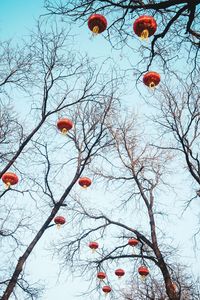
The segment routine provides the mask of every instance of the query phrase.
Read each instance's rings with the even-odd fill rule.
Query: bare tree
[[[191,1],[175,1],[171,0],[161,1],[139,1],[114,1],[106,0],[102,1],[94,0],[82,0],[72,1],[74,0],[63,1],[45,0],[46,6],[50,15],[60,15],[67,20],[70,18],[73,22],[80,22],[80,19],[85,23],[91,14],[98,13],[105,15],[108,20],[108,24],[107,37],[114,47],[119,48],[126,43],[130,46],[131,42],[128,42],[128,37],[133,35],[130,21],[134,21],[139,15],[152,15],[157,20],[158,26],[158,31],[152,39],[150,47],[146,45],[141,46],[139,50],[142,56],[143,61],[147,62],[147,70],[152,64],[155,57],[158,60],[164,65],[165,69],[170,61],[176,61],[180,56],[180,48],[184,51],[184,47],[188,49],[188,58],[193,66],[195,66],[198,60],[197,55],[198,57],[200,33],[198,29],[199,17],[199,0]]]
[[[169,85],[163,85],[157,95],[155,95],[156,101],[154,104],[156,106],[157,110],[153,119],[155,124],[157,125],[162,137],[162,146],[158,146],[163,149],[171,149],[181,158],[182,164],[182,168],[186,168],[196,186],[196,192],[193,199],[199,197],[200,171],[200,162],[199,155],[200,137],[199,135],[200,127],[199,123],[200,119],[200,96],[199,86],[197,79],[184,81],[179,79],[177,86]],[[189,206],[191,201],[187,202]]]
[[[83,172],[92,159],[112,143],[108,134],[108,130],[104,125],[107,119],[111,118],[118,104],[117,88],[123,80],[115,71],[109,76],[105,76],[105,70],[104,63],[98,68],[94,62],[90,62],[88,58],[72,51],[69,41],[69,34],[59,29],[55,24],[50,32],[42,24],[38,24],[36,33],[32,33],[28,47],[33,57],[32,64],[31,83],[28,87],[26,96],[30,102],[30,114],[23,120],[15,121],[15,117],[10,115],[3,103],[1,109],[6,111],[1,120],[2,132],[2,146],[8,142],[12,150],[3,147],[1,157],[3,166],[1,176],[8,170],[14,170],[20,178],[19,188],[2,189],[0,195],[2,208],[0,217],[2,245],[5,255],[0,264],[6,264],[0,280],[1,296],[2,300],[10,299],[11,295],[17,299],[21,299],[22,295],[28,299],[36,299],[39,295],[41,286],[34,287],[28,278],[24,266],[32,251],[47,229],[51,230],[51,223],[58,212],[65,205],[72,189]],[[55,124],[58,118],[66,116],[73,120],[74,126],[72,133],[68,135],[68,139],[64,138],[59,147],[55,142],[55,136],[59,135],[58,131],[55,132]],[[21,205],[18,200],[25,197],[37,213],[31,212],[29,208]],[[69,157],[64,154],[66,146],[74,150]],[[70,174],[67,184],[63,180],[63,172]],[[50,183],[55,185],[56,179],[59,193],[55,193]],[[40,205],[42,198],[47,211],[44,215],[44,207]],[[18,128],[19,135],[16,134],[14,129]],[[9,96],[12,105],[12,92]],[[20,239],[24,235],[24,240]]]
[[[136,129],[136,122],[132,116],[125,121],[118,116],[115,120],[108,125],[111,136],[114,140],[109,153],[104,154],[100,167],[96,167],[97,163],[90,168],[98,178],[108,183],[108,189],[113,189],[117,190],[117,198],[122,199],[121,206],[116,199],[111,211],[106,213],[99,209],[90,208],[83,204],[83,200],[79,200],[78,194],[73,196],[74,202],[67,203],[67,210],[72,222],[72,233],[60,243],[57,247],[60,259],[63,259],[63,266],[68,265],[73,269],[80,271],[80,276],[86,276],[87,273],[92,274],[90,280],[96,277],[95,273],[99,270],[103,270],[109,273],[112,268],[115,261],[120,265],[120,263],[130,269],[131,264],[132,274],[136,274],[138,266],[143,265],[148,266],[152,273],[158,274],[161,276],[167,299],[176,300],[184,298],[180,285],[175,288],[174,283],[177,277],[177,269],[174,263],[175,258],[173,253],[177,255],[178,250],[166,244],[163,237],[165,234],[159,230],[156,220],[158,221],[158,215],[163,215],[158,206],[158,189],[163,185],[167,184],[164,180],[167,170],[167,165],[170,164],[172,157],[168,150],[159,149],[151,146],[143,139]],[[98,252],[98,256],[93,259],[88,257],[84,250],[86,243],[93,239],[105,244]],[[136,252],[132,253],[127,240],[132,237],[139,241],[139,246]],[[138,215],[141,220],[139,228],[133,228],[130,224],[130,220],[133,218],[138,220]],[[129,220],[125,212],[130,210],[132,218]],[[119,294],[117,294],[115,299],[119,299]],[[74,223],[79,224],[75,229]]]
[[[130,300],[136,299],[139,300],[145,300],[143,299],[150,300],[166,300],[169,298],[166,294],[165,289],[162,283],[163,282],[151,277],[148,283],[147,281],[143,282],[134,280],[130,283],[130,288],[126,290],[121,292],[122,294],[123,299]],[[199,299],[199,297],[198,282],[192,282],[190,277],[188,278],[187,276],[183,276],[179,270],[177,273],[177,277],[175,281],[174,280],[174,285],[175,289],[181,289],[181,298],[179,298],[183,300],[192,299]]]
[[[159,145],[153,146],[148,141],[147,134],[143,140],[136,128],[136,121],[133,116],[123,119],[119,112],[119,85],[124,84],[123,77],[114,70],[108,75],[105,70],[108,60],[99,67],[85,56],[73,51],[73,45],[66,30],[60,30],[58,25],[52,26],[52,31],[46,30],[45,23],[37,25],[37,32],[32,34],[29,42],[23,48],[13,52],[5,48],[5,53],[12,53],[4,60],[5,68],[1,75],[1,90],[3,97],[1,101],[1,131],[0,142],[2,146],[0,156],[2,167],[0,178],[10,169],[20,175],[20,188],[1,189],[0,236],[4,254],[1,264],[3,272],[0,278],[1,299],[6,300],[13,296],[18,299],[25,295],[28,299],[35,299],[40,296],[41,286],[32,285],[25,268],[25,264],[36,246],[47,230],[53,230],[53,218],[61,211],[69,214],[72,226],[70,233],[56,248],[63,259],[63,266],[68,265],[82,274],[90,271],[90,280],[97,270],[108,270],[111,262],[131,263],[132,267],[130,274],[136,274],[138,266],[142,264],[149,267],[151,271],[159,274],[159,286],[162,286],[160,297],[166,297],[171,300],[183,300],[186,289],[197,299],[192,287],[186,287],[180,280],[174,262],[178,250],[170,246],[164,239],[165,234],[158,229],[159,215],[165,215],[159,208],[160,187],[164,188],[167,184],[165,176],[172,158],[171,150],[178,150],[183,154],[190,173],[199,185],[198,129],[199,119],[199,92],[195,82],[188,87],[179,104],[177,93],[173,95],[170,88],[164,88],[164,98],[160,98],[162,117],[155,120],[175,138],[177,144],[164,147]],[[171,61],[171,50],[176,46],[177,51],[185,45],[191,45],[187,48],[188,60],[194,62],[193,71],[198,72],[197,56],[199,47],[199,34],[196,29],[199,17],[198,7],[199,1],[178,1],[167,1],[146,3],[125,1],[69,1],[64,5],[46,1],[50,14],[66,15],[76,20],[80,17],[85,21],[92,12],[107,12],[111,17],[112,21],[108,30],[108,39],[112,42],[111,33],[113,29],[119,34],[120,42],[127,42],[127,21],[129,17],[134,19],[143,10],[153,14],[161,24],[161,32],[154,36],[150,47],[141,46],[141,54],[149,50],[147,70],[156,56],[160,57],[162,62]],[[106,183],[108,190],[116,189],[117,193],[116,197],[122,200],[120,205],[105,213],[103,209],[90,209],[76,190],[76,182],[87,173],[98,181]],[[13,86],[22,90],[29,104],[29,115],[21,119],[13,108]],[[90,238],[97,240],[105,238],[111,241],[111,245],[103,247],[93,259],[87,258],[87,253],[80,253]],[[55,129],[56,120],[65,116],[73,120],[74,127],[66,138],[57,141],[58,133]],[[125,220],[127,208],[136,217],[142,217],[143,221],[137,229],[132,228],[131,222]],[[132,237],[139,241],[139,245],[134,255],[130,250],[127,240]],[[36,213],[28,212],[29,207],[22,207],[18,200],[24,197],[33,206]],[[185,124],[185,115],[189,116]],[[169,46],[168,51],[162,51]]]

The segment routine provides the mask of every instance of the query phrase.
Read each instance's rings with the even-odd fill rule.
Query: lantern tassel
[[[81,188],[84,190],[88,189],[87,188],[87,185],[83,185]]]
[[[141,281],[143,281],[144,282],[146,277],[144,276],[146,275],[141,275]]]
[[[68,131],[66,128],[63,128],[61,132],[63,135],[66,135]]]
[[[146,29],[142,31],[141,36],[140,36],[142,40],[146,40],[147,42],[149,35],[149,31]]]
[[[152,82],[149,84],[149,88],[153,90],[154,90],[156,85],[154,84],[156,83]]]
[[[8,189],[10,188],[11,184],[12,183],[8,182],[5,184],[5,188]]]
[[[94,36],[98,35],[99,31],[99,27],[98,26],[94,26],[92,30],[93,34],[93,36]]]

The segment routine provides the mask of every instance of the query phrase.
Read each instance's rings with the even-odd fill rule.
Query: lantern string
[[[146,275],[141,275],[141,279],[144,283],[146,277],[144,276]]]
[[[61,228],[61,224],[56,224],[58,230],[59,229]]]
[[[85,190],[87,189],[87,185],[85,185],[81,186],[82,189]]]

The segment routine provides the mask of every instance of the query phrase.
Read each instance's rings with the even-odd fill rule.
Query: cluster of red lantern
[[[133,30],[137,36],[139,36],[142,40],[146,40],[153,35],[154,35],[157,29],[157,24],[155,19],[151,16],[144,15],[139,17],[138,17],[133,24]],[[97,34],[101,33],[106,30],[107,26],[107,21],[105,17],[103,15],[99,14],[94,14],[89,17],[88,22],[88,26],[91,31],[95,34]],[[149,87],[149,88],[153,89],[159,84],[160,80],[160,76],[158,73],[154,72],[147,72],[143,77],[143,83]]]
[[[57,127],[59,131],[61,131],[62,134],[67,134],[68,131],[73,128],[73,123],[70,119],[66,118],[62,118],[57,121]],[[81,177],[78,182],[80,186],[84,189],[88,188],[91,184],[92,182],[90,178],[86,177]]]
[[[125,271],[122,269],[119,269],[115,270],[115,275],[119,278],[120,278],[125,275]],[[101,281],[102,281],[107,277],[106,273],[102,272],[98,272],[97,274],[97,278]],[[102,291],[106,294],[110,293],[112,291],[111,287],[106,285],[107,286],[103,286],[102,289]]]
[[[6,188],[10,188],[12,185],[16,185],[17,184],[19,180],[17,175],[16,174],[11,172],[6,172],[8,173],[4,173],[2,176],[2,181],[5,183],[6,187]]]
[[[149,273],[149,271],[147,267],[145,266],[141,266],[138,268],[138,272],[141,276],[143,280],[144,280]],[[122,269],[118,269],[116,270],[115,271],[115,275],[119,277],[117,278],[120,278],[125,275],[125,271]],[[98,272],[97,274],[97,278],[101,281],[102,281],[107,277],[106,273],[102,272]],[[110,293],[112,290],[110,286],[103,286],[102,289],[102,291],[106,294]]]
[[[157,24],[153,17],[145,16],[141,16],[134,22],[133,27],[134,31],[137,35],[143,39],[146,39],[154,34],[157,28]],[[106,30],[107,26],[107,21],[105,17],[99,14],[93,14],[88,21],[88,26],[91,31],[95,34],[99,34]],[[152,88],[159,84],[160,80],[160,75],[155,72],[149,72],[144,75],[143,80],[144,84]],[[72,129],[73,125],[72,121],[66,118],[62,118],[57,121],[57,127],[59,131],[63,134],[67,134],[68,131]],[[18,183],[19,180],[16,174],[11,172],[3,173],[2,180],[6,185],[7,188]],[[81,177],[78,182],[80,186],[85,189],[89,187],[92,182],[90,178],[86,177]],[[59,227],[67,222],[63,216],[56,216],[54,219],[55,224]],[[142,266],[138,268],[138,272],[142,277],[146,277],[149,273],[148,267]],[[115,275],[120,278],[125,275],[125,271],[122,269],[115,270]],[[96,242],[90,242],[89,246],[94,252],[100,245]],[[129,239],[128,244],[133,247],[137,245],[139,241],[136,239]],[[109,294],[112,290],[110,286],[103,286],[102,289],[105,294]],[[98,272],[97,277],[98,279],[103,280],[106,278],[106,274],[103,272]]]
[[[143,15],[136,19],[133,25],[133,30],[137,36],[138,36],[142,39],[147,39],[155,33],[157,29],[157,24],[155,19],[151,16],[149,16]],[[99,34],[105,31],[107,27],[107,21],[105,17],[103,15],[99,14],[93,14],[89,17],[88,22],[88,26],[91,31],[96,34]]]
[[[149,271],[147,267],[145,266],[140,266],[138,269],[138,273],[140,274],[142,279],[144,280],[149,273]],[[128,245],[129,245],[132,247],[138,246],[139,240],[134,238],[130,238],[128,241]],[[93,250],[91,251],[95,251],[99,248],[99,244],[97,242],[91,241],[93,242],[89,242],[88,246]],[[106,273],[101,271],[97,273],[97,277],[100,281],[104,281],[107,277]],[[125,271],[122,269],[116,269],[115,271],[115,275],[119,278],[123,277],[125,275]],[[106,294],[110,293],[112,290],[110,286],[106,285],[102,287],[102,291]]]
[[[73,123],[70,119],[66,118],[60,118],[57,122],[57,127],[60,132],[65,135],[67,134],[67,132],[73,128]],[[85,177],[81,177],[78,182],[80,186],[84,188],[85,189],[90,186],[92,182],[89,178]],[[60,228],[61,225],[65,224],[66,221],[64,217],[60,216],[56,216],[54,219],[54,221],[58,228]]]
[[[67,132],[73,128],[73,123],[70,119],[66,118],[60,118],[57,122],[57,127],[60,132],[65,135],[67,134]],[[78,181],[79,185],[84,189],[88,188],[91,184],[92,182],[90,178],[86,177],[81,177]],[[66,221],[64,217],[62,216],[56,216],[54,219],[54,221],[58,228],[60,228],[61,225],[65,224]],[[90,245],[93,250],[94,250],[98,248],[98,244],[94,242],[91,242]]]
[[[93,253],[94,252],[99,248],[99,244],[96,242],[93,241],[88,244],[88,245],[91,250],[92,248]],[[102,272],[98,272],[97,274],[97,278],[101,281],[102,281],[107,277],[106,273]],[[112,291],[110,290],[112,290],[110,286],[105,285],[105,286],[102,287],[102,290],[105,294],[106,295]]]
[[[141,39],[146,40],[156,32],[157,28],[157,24],[154,18],[150,16],[143,15],[136,19],[133,25],[133,29],[136,35],[140,37]],[[88,26],[91,31],[96,35],[101,33],[105,31],[107,27],[107,20],[103,15],[99,14],[94,14],[89,17],[88,22]],[[155,88],[159,84],[160,80],[160,75],[155,72],[147,72],[143,77],[143,83],[147,86],[151,88]],[[57,121],[57,128],[62,134],[66,134],[73,126],[73,122],[66,118],[62,118]],[[92,182],[90,178],[86,177],[82,177],[78,179],[78,183],[81,187],[85,189],[89,187]],[[145,266],[141,266],[138,268],[138,272],[144,279],[149,273],[149,269]],[[55,224],[60,226],[66,223],[65,218],[61,216],[54,217]],[[97,242],[91,241],[88,246],[94,252],[99,248],[99,244]],[[137,246],[139,242],[137,239],[132,238],[128,240],[128,244],[133,247]],[[115,269],[115,275],[119,278],[125,275],[125,271],[122,269]],[[103,272],[97,272],[97,278],[102,281],[108,276]],[[110,293],[112,290],[110,286],[106,285],[102,287],[102,291],[106,294]],[[7,184],[15,184],[13,180],[8,181],[7,179]]]

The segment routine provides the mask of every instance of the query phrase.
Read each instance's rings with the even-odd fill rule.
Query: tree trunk
[[[156,229],[155,221],[152,209],[151,205],[150,207],[149,205],[148,212],[150,220],[151,234],[152,238],[152,242],[155,255],[158,260],[158,264],[162,273],[164,280],[165,284],[166,292],[170,300],[180,300],[180,296],[179,293],[177,293],[174,287],[174,285],[168,270],[167,266],[161,253],[157,242]]]
[[[13,291],[15,287],[20,274],[27,259],[38,242],[44,233],[50,223],[53,219],[63,203],[65,199],[71,190],[73,186],[76,182],[80,174],[77,172],[73,179],[71,183],[65,191],[60,200],[54,207],[52,210],[50,215],[45,222],[25,251],[24,253],[19,259],[12,277],[9,282],[7,287],[1,299],[2,300],[8,300]]]

